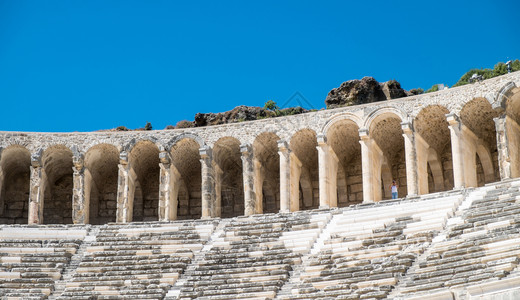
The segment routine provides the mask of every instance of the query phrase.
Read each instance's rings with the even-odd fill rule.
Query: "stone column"
[[[4,180],[5,178],[2,166],[0,166],[0,215],[3,215],[4,211],[4,205],[3,188]],[[3,147],[0,147],[0,161],[2,155]]]
[[[278,141],[278,146],[280,158],[280,212],[290,212],[290,173],[291,175],[290,168],[290,151],[286,142],[282,140]]]
[[[363,203],[369,203],[374,202],[373,183],[373,171],[371,157],[371,144],[372,142],[368,134],[368,129],[359,129],[360,142],[361,146],[362,169],[363,189]]]
[[[211,148],[206,146],[199,149],[201,166],[201,170],[202,182],[201,186],[202,190],[201,192],[202,204],[201,202],[202,217],[203,219],[210,218],[214,216],[215,208],[214,202],[215,196],[215,187],[213,170],[211,152]]]
[[[251,146],[246,144],[240,146],[241,156],[242,162],[243,180],[244,202],[244,213],[246,216],[255,214],[256,210],[256,199],[254,191],[254,175],[253,154]]]
[[[451,138],[452,152],[452,158],[454,181],[454,188],[464,188],[465,184],[464,179],[464,171],[462,151],[463,138],[461,130],[461,124],[459,118],[454,114],[447,114],[446,116],[449,126]]]
[[[417,157],[415,145],[415,140],[414,133],[411,122],[402,122],[401,125],[403,132],[405,147],[406,174],[407,176],[407,191],[409,196],[413,196],[418,194]]]
[[[256,202],[255,206],[256,210],[255,209],[256,214],[262,214],[263,212],[263,184],[265,177],[265,172],[263,167],[261,163],[258,159],[254,159],[253,161],[254,169],[254,190]]]
[[[500,176],[501,180],[509,179],[512,178],[511,171],[511,163],[509,150],[509,146],[507,134],[506,120],[507,118],[505,114],[504,114],[494,119],[496,131],[496,135],[498,158],[498,163],[500,172]]]
[[[302,169],[302,164],[294,152],[290,152],[290,157],[290,212],[299,211],[300,207],[300,180]]]
[[[318,152],[319,168],[319,194],[320,208],[337,207],[337,172],[339,160],[331,148],[326,142],[326,138],[322,133],[317,136],[318,147],[317,145]]]
[[[129,164],[128,155],[126,152],[120,152],[120,162],[118,166],[118,182],[117,203],[117,207],[116,222],[121,223],[132,222],[133,204],[133,195],[135,187],[134,184],[134,178],[132,178],[132,174],[131,165]]]
[[[171,156],[167,151],[163,151],[159,153],[160,164],[159,162],[160,171],[159,200],[158,213],[159,217],[159,221],[171,221],[176,220],[177,216],[177,199],[171,192],[173,183],[171,171]]]
[[[428,166],[430,146],[428,144],[417,132],[414,132],[415,147],[416,157],[416,164],[417,168],[416,170],[417,190],[419,195],[421,195],[429,193],[428,176]]]
[[[463,124],[460,126],[462,134],[462,147],[461,149],[463,161],[464,187],[478,187],[477,174],[477,168],[476,161],[477,151],[477,147],[480,142],[478,137],[466,126]]]
[[[29,199],[28,220],[28,224],[43,224],[43,210],[45,189],[47,180],[45,171],[42,166],[41,157],[41,150],[39,152],[31,156],[30,179],[30,194]]]
[[[84,161],[82,156],[73,156],[73,189],[72,218],[74,224],[89,224],[90,192],[90,188],[91,180],[89,171],[84,167]]]
[[[3,170],[1,166],[0,167],[0,216],[3,215],[4,211],[4,201],[3,190],[3,186],[5,178]],[[0,151],[1,153],[1,149],[0,147]]]
[[[222,190],[223,172],[219,165],[214,162],[213,161],[212,167],[213,165],[213,172],[214,178],[213,182],[214,190],[214,194],[212,202],[212,207],[211,209],[213,218],[214,217],[221,217],[222,205],[221,206],[222,198]]]

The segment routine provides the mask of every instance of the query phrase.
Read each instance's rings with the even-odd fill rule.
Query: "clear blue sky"
[[[262,106],[270,98],[281,104],[297,91],[301,92],[315,109],[323,108],[327,92],[347,80],[373,75],[378,81],[398,80],[405,89],[420,87],[426,89],[436,83],[452,85],[470,68],[492,68],[496,62],[520,58],[520,1],[265,1],[94,1],[46,1],[0,0],[0,130],[19,131],[89,131],[112,128],[122,125],[132,128],[142,127],[149,120],[156,130],[184,119],[192,120],[196,112],[222,112],[239,105]]]

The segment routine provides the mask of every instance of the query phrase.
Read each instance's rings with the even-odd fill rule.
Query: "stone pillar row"
[[[479,141],[475,134],[465,127],[456,115],[449,113],[446,117],[451,135],[454,182],[454,188],[473,187],[477,184],[476,176],[475,157]],[[402,122],[401,127],[404,140],[408,195],[420,195],[428,192],[427,165],[429,147],[422,137],[415,132],[410,122]],[[381,167],[385,158],[381,149],[370,135],[368,129],[360,128],[359,133],[361,148],[363,191],[364,203],[382,200],[381,183]],[[199,149],[201,166],[201,218],[219,217],[221,213],[221,186],[222,170],[213,160],[211,148],[206,145]],[[299,180],[303,165],[291,150],[286,141],[280,140],[277,145],[280,158],[280,212],[299,211]],[[337,207],[337,173],[340,163],[337,155],[327,142],[325,134],[318,134],[317,144],[319,167],[319,208]],[[262,165],[255,157],[250,144],[240,145],[243,174],[244,204],[244,215],[262,213],[262,184],[265,176]],[[159,153],[160,164],[159,206],[158,217],[159,221],[171,221],[177,218],[177,198],[181,176],[171,162],[170,152],[163,151]],[[85,166],[82,155],[77,153],[73,157],[73,223],[78,224],[86,224],[89,220],[89,198],[91,175]],[[116,221],[121,223],[132,222],[133,197],[136,175],[128,158],[128,153],[123,151],[120,155],[118,171],[117,208]],[[45,171],[41,163],[41,151],[31,157],[31,170],[28,224],[39,224],[43,219],[43,202],[47,179]],[[515,123],[506,127],[513,122],[505,117],[495,118],[501,179],[505,179],[520,175],[520,170],[512,169],[510,162],[512,155],[507,146],[507,130],[514,130],[520,132],[520,126]]]

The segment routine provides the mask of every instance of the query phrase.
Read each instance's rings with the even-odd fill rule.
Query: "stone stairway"
[[[449,221],[444,235],[434,242],[429,249],[429,256],[420,258],[417,268],[410,269],[399,285],[395,299],[420,299],[427,296],[442,299],[454,297],[461,299],[466,299],[474,286],[479,286],[488,282],[498,282],[509,275],[518,265],[520,261],[520,195],[520,180],[510,182],[500,183],[476,189],[461,206],[456,216]],[[474,293],[481,288],[476,287]]]
[[[87,249],[92,243],[96,241],[96,236],[99,232],[99,226],[94,226],[86,225],[87,233],[83,241],[83,242],[72,257],[69,264],[65,269],[62,274],[62,278],[55,282],[54,292],[49,296],[48,300],[54,300],[58,298],[64,291],[66,286],[66,282],[72,280],[73,276],[76,272],[76,270],[83,259],[85,255]]]
[[[299,284],[300,275],[303,269],[303,265],[309,258],[313,250],[323,244],[323,240],[328,238],[330,236],[327,230],[329,224],[332,219],[332,215],[340,212],[336,209],[331,210],[325,210],[321,212],[317,212],[317,214],[321,220],[319,227],[321,229],[310,250],[305,254],[301,257],[302,264],[294,265],[292,271],[290,271],[290,276],[289,280],[285,283],[276,295],[276,299],[292,299],[292,290],[295,286]]]
[[[187,278],[180,291],[179,299],[272,299],[287,280],[294,265],[301,263],[302,253],[307,253],[326,222],[321,216],[306,212],[289,214],[276,214],[256,215],[248,217],[239,217],[231,219],[220,236],[213,241],[212,246],[201,261],[191,270],[186,272]]]
[[[194,271],[198,265],[202,263],[206,254],[210,251],[213,246],[213,242],[224,233],[224,229],[227,225],[229,221],[225,219],[221,220],[214,220],[217,222],[217,226],[208,240],[201,251],[197,252],[194,257],[191,264],[187,267],[185,271],[182,275],[170,289],[166,295],[164,300],[171,300],[178,299],[180,295],[181,289],[187,281],[187,277]]]
[[[452,216],[462,197],[449,194],[439,196],[435,198],[427,197],[423,199],[383,202],[344,209],[342,213],[334,215],[323,235],[322,242],[312,249],[312,253],[308,260],[303,263],[301,271],[294,280],[301,283],[293,288],[290,295],[285,299],[317,299],[330,298],[351,299],[386,298],[401,277],[428,245],[436,234],[442,230],[447,219]]]
[[[62,273],[68,266],[72,257],[76,252],[87,233],[86,229],[80,226],[66,225],[49,225],[41,226],[20,225],[16,226],[0,226],[0,298],[5,299],[46,299],[54,290],[54,283],[62,278]]]

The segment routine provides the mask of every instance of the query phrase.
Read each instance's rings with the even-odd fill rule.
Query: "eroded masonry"
[[[392,178],[399,181],[399,197],[409,197],[467,187],[477,187],[489,183],[520,176],[520,73],[516,72],[474,84],[428,94],[357,106],[325,110],[299,115],[217,126],[172,130],[128,132],[55,133],[0,132],[0,224],[102,224],[114,222],[181,220],[295,211],[331,207],[340,207],[389,199]]]

